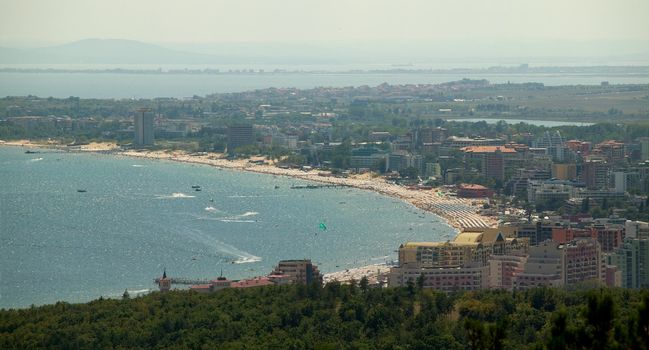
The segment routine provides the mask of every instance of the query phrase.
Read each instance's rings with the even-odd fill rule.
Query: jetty
[[[193,285],[202,284],[208,284],[212,281],[209,279],[199,279],[195,278],[177,277],[172,277],[168,279],[171,281],[171,284]],[[154,279],[154,283],[159,284],[161,278],[159,277]]]

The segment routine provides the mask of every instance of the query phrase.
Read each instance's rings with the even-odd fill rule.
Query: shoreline
[[[248,159],[229,160],[222,158],[222,154],[216,153],[209,153],[205,155],[191,155],[181,151],[120,151],[113,154],[136,158],[159,160],[166,160],[186,163],[207,165],[224,169],[243,171],[287,177],[333,185],[352,187],[358,189],[370,191],[405,201],[424,211],[437,215],[458,232],[466,228],[475,227],[492,227],[496,225],[496,219],[477,214],[477,206],[484,202],[479,199],[464,199],[447,196],[439,187],[431,190],[412,190],[402,186],[386,182],[382,177],[373,177],[368,173],[344,178],[325,175],[323,171],[290,169],[279,168],[272,165],[266,165],[250,163]]]

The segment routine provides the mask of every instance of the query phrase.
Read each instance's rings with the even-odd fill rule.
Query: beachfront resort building
[[[464,290],[475,290],[487,288],[489,284],[489,258],[493,255],[508,255],[515,251],[526,251],[528,244],[526,239],[511,238],[512,234],[507,228],[479,228],[481,229],[466,230],[458,235],[455,240],[447,242],[409,242],[400,246],[399,251],[399,265],[390,269],[389,280],[389,286],[404,286],[410,281],[414,282],[423,274],[424,282],[424,287],[437,289],[445,291]]]
[[[493,197],[494,191],[484,186],[477,184],[463,184],[465,183],[457,185],[457,197],[464,198],[476,198]]]
[[[312,263],[310,259],[304,259],[302,260],[284,260],[280,261],[273,271],[270,276],[286,276],[286,278],[290,283],[309,284],[314,283],[322,284],[323,278],[316,265]]]
[[[500,288],[518,290],[539,287],[551,287],[568,286],[586,282],[601,285],[605,283],[607,271],[604,257],[597,240],[590,238],[578,238],[565,244],[549,240],[542,242],[536,246],[530,247],[526,261],[511,273],[511,285],[503,284]]]
[[[399,263],[389,271],[389,286],[403,286],[416,281],[423,276],[423,285],[427,288],[432,288],[448,292],[457,290],[500,289],[510,290],[531,288],[540,286],[553,287],[574,285],[580,283],[605,284],[608,272],[612,274],[616,271],[608,271],[601,247],[597,239],[589,237],[580,237],[563,243],[547,240],[541,242],[535,246],[530,246],[527,238],[516,238],[517,230],[512,227],[499,227],[467,230],[459,234],[455,240],[447,242],[411,242],[401,245],[399,249]]]

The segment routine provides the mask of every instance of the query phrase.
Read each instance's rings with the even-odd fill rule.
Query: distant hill
[[[502,47],[489,42],[451,41],[438,40],[434,41],[403,40],[356,41],[255,42],[188,44],[169,44],[162,46],[132,40],[114,39],[85,39],[62,45],[30,49],[0,48],[0,64],[177,64],[295,64],[299,65],[318,64],[332,65],[343,64],[421,64],[440,68],[460,65],[466,67],[486,67],[494,65],[519,65],[523,63],[538,66],[578,66],[586,64],[592,66],[610,65],[623,66],[647,65],[649,54],[647,43],[589,42],[558,42],[536,41],[532,43],[510,42]]]
[[[62,45],[42,48],[26,49],[0,48],[0,63],[55,64],[189,64],[220,63],[224,61],[231,61],[218,56],[174,50],[155,45],[132,40],[110,39],[86,39]]]

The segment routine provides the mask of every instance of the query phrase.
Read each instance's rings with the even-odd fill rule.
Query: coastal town
[[[0,349],[244,349],[331,350],[335,349],[554,350],[613,349],[649,350],[649,46],[649,1],[343,1],[114,1],[0,1]]]
[[[149,108],[132,109],[128,118],[103,122],[86,118],[22,116],[18,105],[6,110],[7,117],[1,123],[16,136],[34,134],[47,127],[72,135],[105,128],[110,122],[114,131],[102,131],[98,140],[77,136],[73,142],[16,139],[1,141],[6,145],[59,148],[69,151],[106,153],[114,156],[169,160],[294,178],[335,186],[348,186],[394,197],[442,217],[458,234],[441,242],[404,242],[399,246],[396,266],[370,265],[324,274],[323,281],[348,283],[368,278],[373,286],[403,286],[420,279],[423,286],[447,291],[486,289],[521,289],[537,286],[570,286],[586,284],[636,288],[648,287],[649,235],[649,138],[643,125],[633,129],[621,124],[586,124],[579,126],[542,127],[524,123],[508,124],[504,121],[493,124],[442,119],[443,114],[454,113],[452,108],[438,108],[436,118],[411,120],[408,124],[392,121],[392,128],[369,120],[354,109],[373,110],[390,102],[395,110],[412,105],[432,92],[446,92],[444,99],[462,103],[458,97],[490,87],[483,81],[466,81],[436,86],[385,86],[356,90],[341,89],[301,91],[272,89],[265,92],[263,103],[244,113],[244,121],[219,121],[215,125],[198,118],[175,118]],[[281,261],[275,272],[243,281],[216,280],[190,287],[198,291],[214,291],[226,286],[238,288],[286,283]],[[509,111],[509,97],[496,96],[483,99],[477,107],[484,111]],[[314,101],[324,98],[353,98],[346,109],[326,107],[327,103]],[[280,102],[287,96],[300,96],[296,111]],[[187,139],[198,136],[198,147],[188,147]],[[543,86],[525,84],[516,88],[544,90]],[[343,122],[356,112],[362,122]],[[235,95],[246,100],[261,93]],[[606,92],[610,87],[603,83],[598,89]],[[361,91],[373,98],[358,97]],[[495,85],[496,90],[513,88]],[[307,110],[310,102],[315,110]]]

